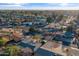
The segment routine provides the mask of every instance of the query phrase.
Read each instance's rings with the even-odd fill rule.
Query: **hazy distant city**
[[[0,56],[79,56],[79,10],[0,10]]]

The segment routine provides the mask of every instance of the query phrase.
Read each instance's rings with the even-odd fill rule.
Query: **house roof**
[[[51,52],[57,54],[61,55],[65,55],[67,54],[63,52],[62,49],[62,44],[60,44],[56,42],[54,42],[48,41],[46,44],[41,47],[41,49],[43,49]]]

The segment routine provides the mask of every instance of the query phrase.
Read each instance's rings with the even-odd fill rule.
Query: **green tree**
[[[47,17],[47,20],[46,20],[48,24],[52,22],[53,21],[51,17]]]
[[[31,32],[36,32],[36,30],[32,27],[28,30]]]
[[[66,31],[70,31],[71,33],[73,30],[73,26],[68,26],[66,29]]]

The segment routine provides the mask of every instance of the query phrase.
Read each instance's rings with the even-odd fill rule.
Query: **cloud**
[[[61,5],[60,3],[61,7],[79,7],[79,3],[61,3]]]
[[[30,9],[49,9],[47,10],[54,9],[79,9],[79,3],[18,3],[20,4],[16,3],[0,3],[0,9],[27,9],[25,10]]]
[[[0,9],[20,9],[25,8],[19,4],[9,3],[0,3]]]

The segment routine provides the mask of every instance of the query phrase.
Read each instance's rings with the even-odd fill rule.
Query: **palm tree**
[[[40,40],[41,36],[37,34],[37,35],[32,36],[33,41],[39,42],[41,39]]]
[[[0,38],[0,47],[2,47],[4,43],[5,42],[1,39],[3,38]]]
[[[7,53],[11,56],[17,56],[20,52],[20,48],[15,45],[11,46],[7,46],[5,50],[5,53]]]
[[[7,41],[8,40],[4,40],[1,36],[0,39],[0,47],[4,46]]]

